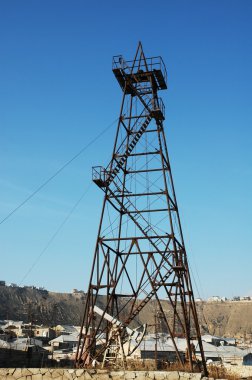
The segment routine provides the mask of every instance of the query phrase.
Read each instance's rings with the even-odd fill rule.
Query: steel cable
[[[92,145],[112,127],[118,119],[117,117],[111,124],[110,124],[105,128],[95,137],[87,144],[76,154],[70,159],[66,162],[52,175],[45,181],[40,185],[26,198],[17,206],[6,216],[1,220],[0,221],[0,225],[4,223],[7,220],[23,206],[31,199],[41,190],[51,181],[59,174],[76,159],[85,151]]]
[[[61,230],[73,213],[89,190],[91,187],[92,183],[92,181],[84,192],[71,209],[67,215],[58,227],[45,246],[39,254],[31,266],[21,280],[18,285],[19,287],[28,276],[37,264],[43,255],[47,250],[54,240]]]

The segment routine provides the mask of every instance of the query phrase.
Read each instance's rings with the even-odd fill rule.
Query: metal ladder
[[[108,187],[113,181],[116,176],[119,172],[126,160],[129,156],[133,150],[139,140],[147,128],[152,118],[149,114],[146,118],[146,119],[140,128],[129,143],[127,148],[125,152],[119,161],[113,160],[117,161],[115,166],[110,173],[108,171],[107,173],[107,177],[106,183]]]

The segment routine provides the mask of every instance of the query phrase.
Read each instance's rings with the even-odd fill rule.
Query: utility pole
[[[158,369],[158,365],[157,350],[158,337],[157,330],[157,315],[156,311],[154,315],[154,319],[155,335],[155,367],[156,371]]]

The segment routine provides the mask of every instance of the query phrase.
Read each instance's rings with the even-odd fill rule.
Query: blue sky
[[[112,55],[122,54],[129,59],[133,57],[138,41],[142,41],[147,56],[161,55],[166,63],[170,89],[162,94],[166,107],[166,133],[186,244],[193,275],[201,298],[213,295],[252,295],[251,273],[252,255],[252,236],[251,232],[252,204],[251,104],[252,100],[252,4],[249,0],[225,1],[129,1],[125,3],[114,1],[6,1],[0,0],[0,131],[0,218],[2,219],[60,167],[93,139],[119,115],[121,92],[111,70]],[[23,282],[60,291],[69,291],[73,288],[86,289],[89,275],[102,203],[102,192],[94,185],[90,186],[92,165],[108,163],[116,130],[114,125],[33,198],[10,218],[0,225],[0,247],[1,257],[0,278],[10,282],[20,283],[87,187],[88,192],[48,248]]]

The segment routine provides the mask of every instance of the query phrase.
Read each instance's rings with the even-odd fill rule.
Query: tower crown
[[[132,87],[137,88],[141,88],[141,93],[144,94],[151,93],[151,89],[154,87],[157,90],[163,90],[167,89],[167,75],[166,68],[161,56],[146,58],[141,51],[140,57],[130,61],[125,61],[122,55],[118,55],[113,57],[112,70],[122,90],[126,92],[126,94],[130,94],[134,95],[134,91]]]

